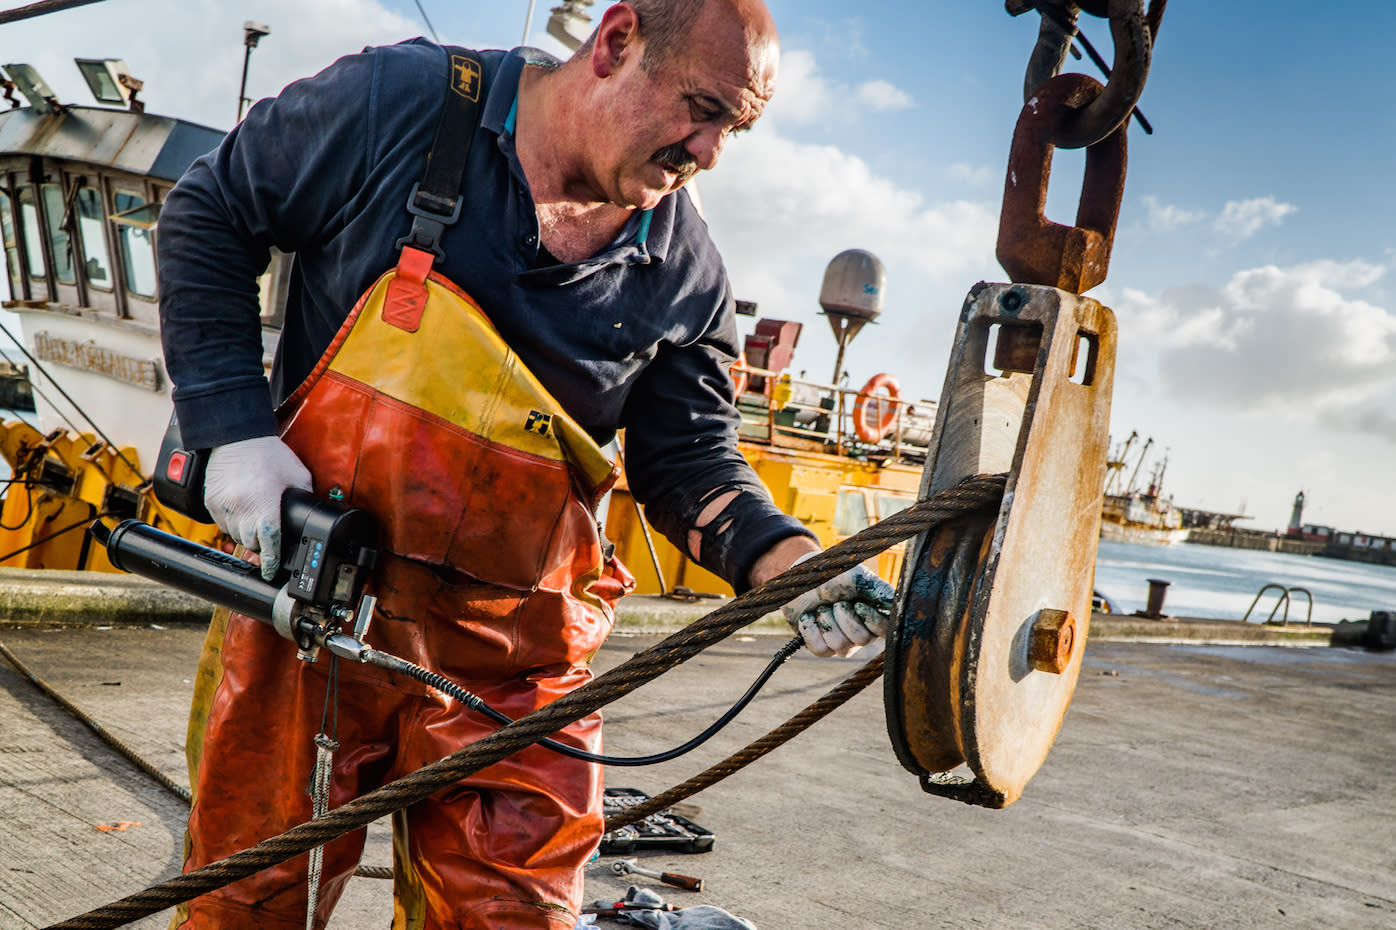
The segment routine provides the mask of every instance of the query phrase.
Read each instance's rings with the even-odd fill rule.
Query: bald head
[[[764,0],[624,0],[607,8],[588,42],[562,67],[535,76],[541,89],[534,95],[529,79],[521,85],[519,125],[530,103],[538,102],[542,128],[531,144],[552,148],[529,179],[536,189],[541,183],[543,162],[553,165],[569,197],[603,202],[629,209],[649,209],[685,183],[697,171],[714,167],[729,137],[754,125],[774,91],[779,55],[777,32]]]
[[[763,0],[627,0],[627,5],[632,8],[639,22],[639,34],[646,46],[642,64],[649,72],[660,68],[688,45],[692,31],[696,26],[740,29],[746,44],[758,57],[773,62],[778,54],[778,39],[774,21]],[[578,55],[588,52],[594,36],[578,50]]]

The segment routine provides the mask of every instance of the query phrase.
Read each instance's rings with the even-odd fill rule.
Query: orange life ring
[[[900,394],[899,383],[895,377],[887,373],[880,373],[873,376],[858,393],[852,412],[854,431],[859,439],[869,444],[879,442],[891,429],[896,420]]]
[[[739,398],[745,392],[750,380],[750,372],[744,350],[729,368],[734,387],[734,395]]]

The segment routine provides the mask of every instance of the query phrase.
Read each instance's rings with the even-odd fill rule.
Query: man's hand
[[[787,620],[804,640],[808,649],[818,656],[845,655],[885,634],[888,615],[895,593],[892,586],[862,565],[858,565],[794,599],[782,609]],[[798,564],[816,553],[807,553],[792,564]]]
[[[210,454],[205,480],[204,503],[220,529],[249,550],[261,553],[261,575],[271,581],[279,567],[281,544],[281,496],[287,488],[312,489],[310,473],[291,449],[276,436],[266,436],[215,447]]]

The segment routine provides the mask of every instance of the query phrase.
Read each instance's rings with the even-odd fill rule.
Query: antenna
[[[244,26],[244,38],[245,52],[239,96],[237,120],[240,122],[243,117],[244,104],[251,102],[246,96],[246,90],[248,67],[252,50],[256,48],[261,38],[271,33],[271,27],[251,21],[245,21]]]
[[[864,325],[876,319],[882,310],[886,279],[885,269],[881,261],[870,252],[859,249],[850,249],[838,254],[827,266],[822,284],[819,301],[833,331],[838,347],[832,383],[837,385],[842,374],[844,354],[847,346]]]

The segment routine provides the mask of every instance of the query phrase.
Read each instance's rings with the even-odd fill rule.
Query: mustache
[[[660,149],[652,155],[651,160],[672,169],[677,175],[680,183],[685,182],[697,173],[698,168],[695,158],[685,147],[682,143],[676,143]]]

